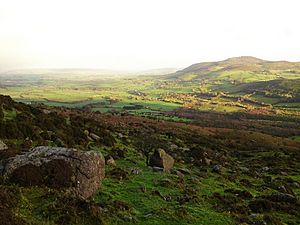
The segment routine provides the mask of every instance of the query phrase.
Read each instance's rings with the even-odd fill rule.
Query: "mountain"
[[[166,76],[171,79],[190,80],[201,80],[205,79],[214,80],[233,80],[243,82],[248,82],[254,80],[271,80],[281,78],[294,78],[298,76],[300,79],[300,62],[276,61],[269,61],[249,56],[241,56],[227,59],[222,61],[214,62],[205,62],[194,64],[182,70],[180,70],[175,73]]]

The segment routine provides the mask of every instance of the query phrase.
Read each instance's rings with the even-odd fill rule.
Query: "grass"
[[[15,110],[4,110],[4,120],[14,120],[12,119],[16,118],[17,114],[17,111]]]
[[[100,202],[119,200],[123,201],[134,207],[134,211],[130,212],[129,214],[134,217],[136,221],[143,221],[143,224],[160,224],[164,225],[175,224],[230,224],[234,223],[232,218],[228,215],[217,212],[211,208],[213,207],[201,200],[197,203],[188,203],[184,205],[179,204],[176,200],[176,196],[183,196],[183,189],[178,186],[178,177],[175,175],[166,173],[156,172],[146,166],[144,160],[140,160],[135,163],[123,160],[117,160],[117,165],[123,169],[128,171],[128,168],[138,168],[141,170],[141,174],[135,175],[130,174],[128,180],[119,181],[109,178],[105,179],[101,191],[95,197],[96,202]],[[214,187],[219,183],[215,180],[207,180],[208,183],[203,183],[204,186],[211,186],[211,192],[215,191]],[[111,218],[110,223],[115,224],[130,224],[123,221],[119,218]],[[172,200],[166,201],[154,193],[157,191],[163,196],[170,196]],[[165,186],[160,184],[164,181],[167,181],[171,183]],[[146,191],[144,192],[140,191],[142,187]],[[201,190],[203,186],[201,186],[197,189]],[[204,193],[200,192],[199,196]]]
[[[292,140],[299,141],[300,143],[300,136],[295,136],[291,137]]]

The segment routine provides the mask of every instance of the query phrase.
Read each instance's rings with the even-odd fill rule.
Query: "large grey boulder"
[[[158,167],[164,169],[162,170],[168,172],[172,168],[174,164],[174,160],[173,157],[168,154],[162,149],[157,149],[151,156],[149,160],[149,165],[153,167]]]
[[[52,188],[64,189],[68,193],[75,197],[82,199],[86,199],[93,195],[98,190],[105,175],[105,160],[101,153],[90,151],[85,152],[74,149],[53,147],[40,146],[35,148],[28,152],[22,155],[18,155],[8,160],[4,167],[3,173],[3,177],[6,182],[16,183],[23,186],[29,186],[33,185],[40,186],[46,186]]]
[[[0,141],[0,151],[3,150],[4,150],[8,149],[7,145],[1,140]]]

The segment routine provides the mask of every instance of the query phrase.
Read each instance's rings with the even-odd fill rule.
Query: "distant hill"
[[[194,64],[182,70],[180,70],[175,73],[166,76],[171,79],[190,80],[201,80],[205,79],[214,80],[229,80],[243,82],[250,82],[257,81],[272,80],[280,78],[285,78],[289,79],[296,78],[300,78],[300,62],[276,61],[270,61],[264,60],[249,56],[244,56],[240,57],[236,57],[227,59],[222,61],[214,62],[206,62]]]
[[[168,74],[176,72],[179,68],[157,68],[146,70],[117,70],[101,69],[79,68],[55,68],[53,69],[30,69],[16,70],[12,70],[0,73],[0,76],[4,77],[13,75],[16,76],[54,76],[56,77],[68,75],[69,76],[83,76],[87,75],[94,76],[116,76],[139,75],[161,75]]]

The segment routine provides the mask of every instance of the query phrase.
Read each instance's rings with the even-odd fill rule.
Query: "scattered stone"
[[[153,168],[152,166],[153,171],[156,172],[163,172],[164,170],[164,168],[154,166]]]
[[[208,166],[212,164],[212,160],[207,158],[204,158],[203,163],[204,161],[204,164]]]
[[[97,135],[93,133],[91,133],[89,134],[92,139],[96,141],[99,141],[100,139],[101,138]]]
[[[3,150],[4,150],[8,149],[7,145],[1,140],[0,141],[0,151]]]
[[[109,157],[106,161],[106,163],[107,165],[115,167],[116,165],[116,163],[114,159],[112,158],[114,157],[109,156]]]
[[[47,115],[51,113],[51,111],[46,109],[43,109],[42,112]]]
[[[288,173],[283,171],[279,173],[283,176],[288,176]]]
[[[171,144],[170,147],[169,147],[171,151],[177,150],[178,148],[179,147],[175,144]]]
[[[290,185],[294,188],[300,188],[300,184],[298,182],[294,182]]]
[[[278,190],[282,192],[287,192],[287,190],[285,186],[283,185],[281,186],[280,187],[279,185]]]
[[[118,137],[120,138],[124,138],[125,136],[121,133],[117,133]]]
[[[123,218],[123,220],[129,222],[133,220],[133,218],[134,217],[125,215]]]
[[[266,173],[270,171],[270,168],[266,166],[267,167],[263,167],[261,168],[261,172]]]
[[[172,168],[174,164],[174,160],[173,157],[168,154],[162,149],[158,149],[153,153],[154,154],[150,156],[149,165],[153,167],[158,167],[163,168],[163,171],[168,172],[169,172],[171,168]]]
[[[142,173],[142,170],[137,168],[131,168],[130,172],[135,175],[138,175]]]
[[[101,153],[92,152],[92,151],[83,152],[75,149],[54,147],[39,146],[22,155],[18,155],[9,159],[5,165],[3,172],[3,177],[6,182],[16,183],[23,186],[30,186],[34,185],[39,186],[46,186],[52,188],[62,189],[73,196],[84,200],[89,198],[98,190],[105,175],[105,161]]]
[[[190,150],[190,148],[186,147],[181,147],[180,150],[182,152],[189,152]]]
[[[212,171],[217,173],[221,173],[223,168],[222,166],[218,164],[219,165],[214,165],[212,169]]]

